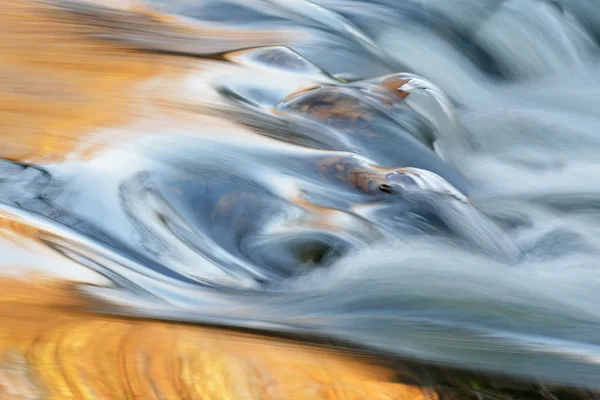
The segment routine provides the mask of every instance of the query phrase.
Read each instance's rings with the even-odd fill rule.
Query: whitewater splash
[[[97,25],[95,34],[146,50],[204,57],[185,79],[168,83],[174,94],[165,96],[164,103],[206,116],[204,126],[166,116],[161,125],[146,121],[115,130],[147,132],[143,138],[113,145],[91,158],[32,166],[3,161],[0,172],[1,218],[28,229],[26,234],[53,250],[56,265],[74,265],[103,277],[80,287],[86,294],[112,305],[101,310],[126,315],[235,326],[332,338],[395,356],[536,380],[597,388],[600,365],[599,257],[600,189],[595,185],[600,147],[599,6],[593,1],[407,1],[209,1],[198,4],[177,0],[154,2],[157,9],[207,23],[211,34],[232,25],[242,31],[283,29],[296,35],[294,40],[259,37],[255,43],[192,41],[189,37],[162,35],[143,21],[132,31],[126,15],[87,4],[62,2],[60,10]],[[413,174],[395,175],[405,166],[435,172],[434,190],[423,192]]]

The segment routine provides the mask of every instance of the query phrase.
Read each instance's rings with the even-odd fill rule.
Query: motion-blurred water
[[[176,96],[165,96],[165,103],[205,116],[207,124],[140,122],[112,129],[117,135],[132,129],[146,132],[139,139],[113,143],[87,160],[74,155],[65,161],[31,166],[6,161],[0,164],[0,212],[3,219],[37,229],[39,241],[57,252],[40,263],[56,272],[73,263],[102,275],[104,279],[80,286],[88,295],[115,305],[102,311],[172,320],[221,324],[327,337],[417,360],[579,386],[599,388],[600,358],[600,121],[600,4],[595,0],[379,0],[367,1],[347,0],[157,0],[150,3],[162,13],[180,15],[211,28],[197,39],[162,34],[93,5],[65,2],[63,7],[104,32],[101,36],[141,49],[197,57],[198,69],[169,84]],[[434,193],[384,193],[370,186],[386,173],[407,166],[434,172],[468,196],[472,204]],[[385,81],[404,89],[409,95],[390,98]],[[253,40],[256,31],[282,32]],[[7,251],[5,264],[14,264],[19,257]],[[226,30],[248,35],[245,41]]]

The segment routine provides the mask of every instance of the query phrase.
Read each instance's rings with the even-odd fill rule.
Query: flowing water
[[[70,25],[64,31],[91,42],[81,46],[49,28],[38,49],[2,44],[10,61],[0,89],[21,94],[24,111],[7,110],[0,166],[1,268],[8,276],[30,268],[75,284],[72,288],[101,313],[249,329],[341,343],[390,358],[583,388],[600,389],[600,158],[600,4],[595,0],[155,0],[144,3],[58,1],[45,3],[41,18]],[[36,79],[45,52],[68,52],[48,80]],[[6,32],[32,31],[36,28],[17,20]],[[27,64],[31,70],[15,68],[11,61]],[[52,122],[32,123],[53,116]]]

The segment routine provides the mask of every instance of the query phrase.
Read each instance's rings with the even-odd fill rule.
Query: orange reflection
[[[346,354],[340,351],[303,345],[282,339],[264,338],[252,334],[153,321],[120,319],[89,314],[73,310],[86,303],[74,295],[72,289],[52,281],[3,279],[0,283],[3,289],[0,302],[0,398],[89,399],[336,399],[424,399],[432,396],[418,388],[390,382],[394,374],[391,370],[375,365],[372,360]]]

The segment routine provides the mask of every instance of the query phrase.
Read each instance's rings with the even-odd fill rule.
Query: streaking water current
[[[163,100],[167,106],[203,116],[203,123],[160,115],[97,133],[122,137],[128,132],[144,132],[133,140],[115,141],[86,159],[76,151],[65,161],[32,165],[6,160],[0,162],[0,215],[3,220],[33,229],[35,239],[54,251],[42,263],[50,272],[61,274],[74,263],[103,276],[102,280],[80,284],[86,295],[107,302],[103,312],[199,323],[213,323],[327,338],[400,357],[468,369],[600,389],[600,47],[600,4],[595,0],[405,0],[209,0],[205,1],[159,0],[148,3],[163,13],[187,17],[183,21],[206,24],[206,35],[193,38],[152,31],[152,24],[135,26],[119,12],[85,3],[59,2],[60,9],[98,27],[97,36],[139,49],[195,57],[199,66],[184,79],[171,81]],[[247,34],[246,41],[229,35],[226,29]],[[279,31],[282,35],[260,36],[255,33]]]

